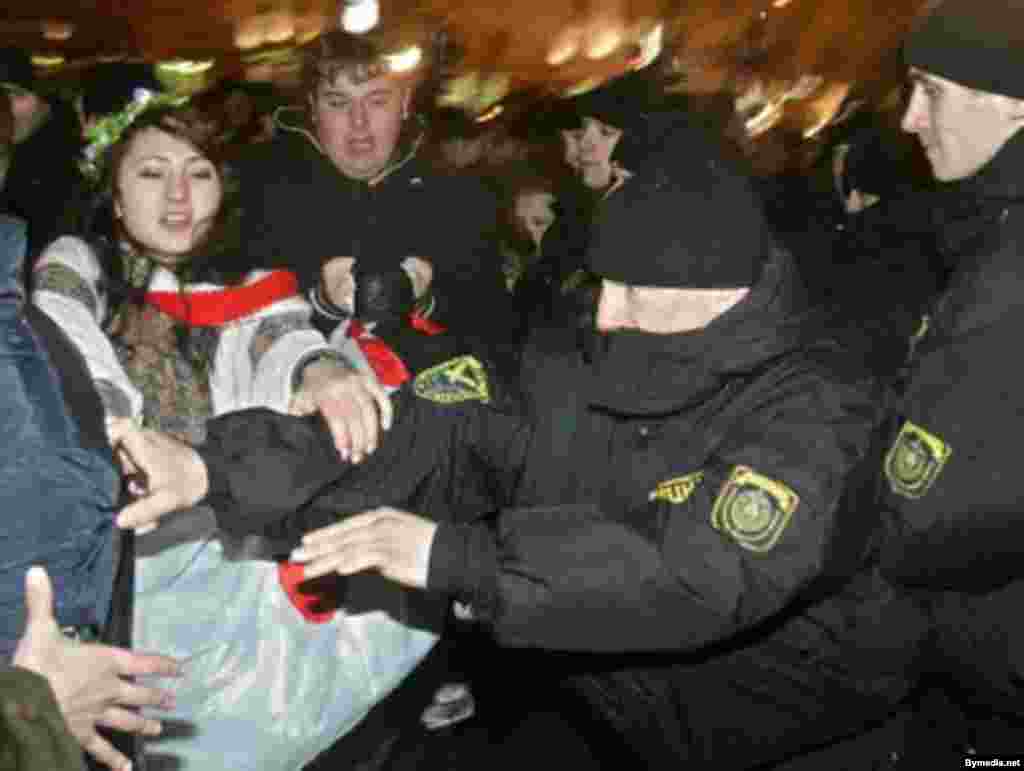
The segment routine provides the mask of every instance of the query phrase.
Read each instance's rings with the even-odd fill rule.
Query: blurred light
[[[663,49],[664,29],[664,24],[659,22],[655,24],[651,30],[638,38],[638,43],[640,47],[640,52],[630,65],[635,69],[641,69],[649,65],[656,59]]]
[[[822,86],[824,82],[824,78],[819,75],[803,75],[797,81],[786,93],[785,98],[789,99],[800,100],[808,98]]]
[[[278,11],[269,13],[264,16],[264,42],[276,44],[285,42],[291,39],[295,33],[295,27],[293,19],[289,11]]]
[[[65,61],[64,57],[59,55],[46,55],[36,54],[31,56],[31,62],[34,66],[42,68],[53,68],[61,66]]]
[[[582,32],[578,26],[569,26],[560,32],[556,38],[546,57],[546,62],[551,66],[560,66],[574,57],[579,50],[582,40]]]
[[[476,118],[475,117],[475,122],[482,123],[492,120],[504,112],[504,106],[500,104],[496,104],[491,108]]]
[[[607,22],[594,27],[589,35],[585,53],[588,59],[595,60],[606,58],[616,50],[623,41],[623,31],[621,27],[613,22]]]
[[[313,39],[322,32],[325,22],[323,15],[319,13],[308,13],[310,14],[300,15],[294,19],[295,29],[295,42],[301,46]]]
[[[567,89],[563,93],[563,97],[570,98],[580,95],[594,89],[601,84],[602,80],[596,77],[592,77],[575,84]]]
[[[344,0],[341,15],[341,25],[344,30],[353,34],[363,34],[376,27],[380,19],[380,10],[378,0]]]
[[[407,72],[418,66],[422,59],[422,49],[418,46],[412,46],[403,50],[385,57],[388,63],[389,69],[393,72]]]
[[[773,0],[772,6],[777,9],[781,9],[784,8],[790,4],[791,0]]]
[[[843,82],[829,84],[819,99],[814,103],[813,110],[814,121],[803,131],[803,137],[810,140],[833,122],[850,90],[850,84]]]
[[[240,49],[245,50],[256,48],[263,44],[265,39],[264,31],[262,21],[262,16],[255,16],[246,18],[237,21],[234,39],[236,47]]]
[[[197,61],[180,59],[182,60],[173,60],[157,63],[156,68],[159,72],[186,76],[199,74],[207,71],[214,66],[214,60],[199,60]]]
[[[51,41],[66,41],[72,37],[74,30],[74,25],[66,21],[50,19],[42,21],[42,35],[44,39]]]
[[[767,131],[778,123],[784,115],[783,101],[763,104],[761,108],[754,116],[745,121],[744,127],[750,137],[755,137]]]

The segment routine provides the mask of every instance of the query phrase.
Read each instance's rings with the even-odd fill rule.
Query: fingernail
[[[138,536],[144,535],[153,531],[157,528],[157,523],[151,523],[135,529],[135,534]]]
[[[342,448],[339,452],[340,456],[342,460],[347,462],[349,458],[349,450],[346,448]]]
[[[291,552],[290,559],[295,562],[303,562],[308,560],[309,556],[307,551],[301,548],[297,548]]]

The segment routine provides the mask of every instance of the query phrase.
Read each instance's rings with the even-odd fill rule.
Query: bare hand
[[[354,306],[355,284],[353,272],[355,261],[354,257],[334,257],[325,262],[321,270],[322,287],[327,299],[334,305],[351,311]]]
[[[116,520],[119,527],[145,532],[156,527],[160,517],[198,503],[208,492],[208,478],[205,464],[195,450],[185,443],[158,431],[134,429],[120,434],[116,449],[123,471],[145,480],[145,485],[140,498],[123,509]]]
[[[33,566],[26,575],[26,601],[28,618],[25,631],[16,648],[13,663],[42,675],[49,681],[69,730],[85,750],[97,760],[112,769],[130,769],[130,761],[97,732],[98,726],[144,735],[158,735],[162,724],[136,713],[132,708],[151,707],[166,709],[173,707],[173,695],[166,691],[133,683],[126,679],[135,676],[179,676],[179,663],[167,657],[139,653],[106,645],[84,644],[67,639],[59,630],[54,616],[52,586],[44,569]]]
[[[16,667],[0,672],[0,736],[0,768],[45,768],[57,771],[86,771],[81,747],[71,734],[61,715],[52,690],[46,680],[35,673]]]
[[[341,458],[357,463],[377,449],[381,430],[389,431],[393,418],[392,404],[387,392],[372,375],[356,371],[325,359],[308,365],[303,372],[303,384],[292,406],[292,414],[305,414],[319,410],[327,423]]]
[[[433,272],[433,267],[431,262],[425,258],[412,256],[405,258],[400,265],[409,276],[413,284],[414,297],[418,300],[427,292],[432,282]]]
[[[438,524],[413,514],[387,507],[382,507],[347,519],[343,522],[320,529],[304,536],[300,547],[290,555],[293,561],[306,563],[304,575],[307,579],[335,572],[345,576],[373,568],[394,581],[413,588],[426,588],[431,546]]]

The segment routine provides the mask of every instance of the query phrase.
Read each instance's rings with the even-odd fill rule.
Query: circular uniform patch
[[[916,499],[923,497],[933,485],[952,453],[952,449],[938,437],[910,421],[906,421],[885,458],[884,470],[892,490],[897,494],[907,498]]]
[[[733,539],[743,548],[757,552],[767,552],[775,546],[791,519],[799,503],[799,497],[785,484],[762,475],[745,466],[737,466],[723,486],[713,506],[711,521],[714,528]]]

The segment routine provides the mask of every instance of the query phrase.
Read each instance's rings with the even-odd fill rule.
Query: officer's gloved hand
[[[355,280],[354,317],[365,323],[373,322],[387,326],[398,326],[405,323],[413,309],[415,302],[415,298],[412,281],[407,272],[397,265],[394,269],[384,270],[377,268],[361,269],[357,261],[354,276]]]

